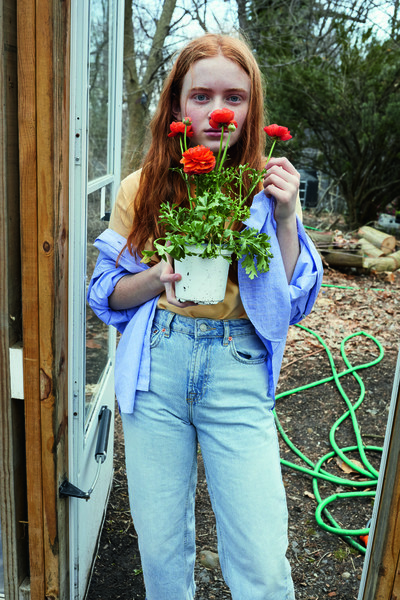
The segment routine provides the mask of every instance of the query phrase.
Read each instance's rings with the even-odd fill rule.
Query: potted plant
[[[225,163],[231,132],[235,130],[234,112],[228,109],[214,110],[209,121],[212,128],[221,128],[221,139],[217,158],[210,149],[202,145],[188,148],[187,139],[193,135],[190,117],[185,117],[183,121],[171,123],[169,136],[180,135],[183,168],[174,168],[186,181],[188,196],[188,206],[164,203],[160,206],[160,222],[164,226],[165,236],[154,240],[154,251],[143,251],[144,261],[149,261],[155,253],[166,260],[168,254],[173,258],[175,271],[182,274],[182,280],[175,285],[176,297],[182,301],[190,300],[200,304],[214,304],[224,299],[229,265],[233,259],[242,259],[242,265],[251,279],[268,270],[271,257],[269,236],[252,227],[239,231],[234,227],[235,223],[243,222],[250,217],[250,209],[245,203],[266,173],[265,169],[258,171],[246,165],[226,168]],[[272,125],[263,129],[274,139],[267,163],[277,139],[285,140],[292,137],[286,127]],[[214,266],[218,269],[215,278],[220,291],[215,295],[206,289],[206,285],[214,279],[211,270]],[[245,172],[250,182],[249,190],[244,191],[242,183]],[[224,148],[223,141],[225,127],[229,131]],[[190,289],[191,284],[196,286],[195,290]]]

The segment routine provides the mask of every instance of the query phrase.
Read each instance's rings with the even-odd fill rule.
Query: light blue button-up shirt
[[[250,217],[244,224],[249,227],[253,227],[270,236],[272,257],[269,270],[250,281],[239,261],[238,270],[239,289],[244,308],[258,335],[265,345],[268,352],[266,364],[269,377],[269,395],[274,397],[282,361],[289,324],[296,324],[311,311],[321,285],[323,269],[320,257],[298,218],[297,224],[300,247],[300,254],[290,284],[287,281],[276,232],[276,223],[273,216],[274,200],[266,197],[263,191],[254,197]],[[125,248],[116,267],[116,260],[126,243],[126,239],[109,228],[96,239],[95,245],[100,252],[88,291],[88,302],[96,314],[107,324],[116,327],[122,334],[116,353],[115,378],[115,389],[120,412],[133,413],[136,390],[148,390],[150,381],[150,341],[151,327],[159,295],[139,306],[127,310],[115,311],[109,307],[108,299],[120,278],[130,273],[137,273],[149,267],[134,258]]]

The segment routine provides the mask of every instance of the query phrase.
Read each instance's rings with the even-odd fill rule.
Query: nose
[[[215,98],[213,102],[210,105],[210,109],[208,115],[209,117],[214,110],[219,110],[225,108],[225,104],[222,98]]]

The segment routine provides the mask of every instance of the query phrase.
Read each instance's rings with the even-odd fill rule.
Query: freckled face
[[[179,109],[176,113],[176,117],[179,121],[186,116],[191,117],[194,135],[190,140],[191,146],[202,144],[208,147],[216,154],[219,150],[220,130],[212,129],[209,124],[210,113],[216,109],[228,108],[234,111],[234,118],[237,122],[238,126],[235,132],[231,133],[229,146],[233,145],[239,138],[247,115],[250,97],[250,79],[244,70],[237,64],[221,55],[210,58],[202,59],[194,63],[184,78],[180,99]],[[223,138],[227,138],[228,133],[226,130]]]

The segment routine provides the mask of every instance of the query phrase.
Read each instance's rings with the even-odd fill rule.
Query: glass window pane
[[[109,335],[109,327],[98,318],[87,303],[86,314],[86,373],[85,396],[85,418],[89,417],[101,379],[108,361],[109,349],[108,345]],[[107,228],[111,207],[111,198],[112,186],[108,185],[88,195],[87,246],[87,287],[91,279],[99,251],[92,245],[99,234]]]
[[[109,131],[110,79],[109,67],[111,63],[109,59],[112,46],[112,41],[110,37],[112,29],[110,21],[109,0],[91,0],[90,11],[90,42],[89,77],[89,129],[88,152],[88,177],[91,181],[108,173],[108,143]]]

